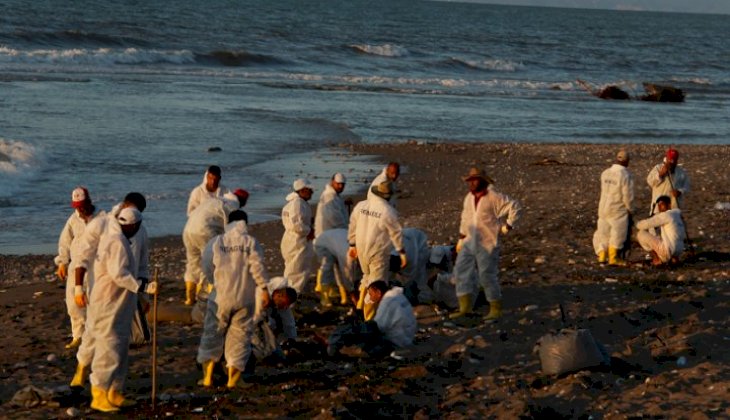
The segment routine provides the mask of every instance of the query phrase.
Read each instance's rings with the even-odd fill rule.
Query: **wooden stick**
[[[158,300],[158,290],[155,290],[153,297],[153,311],[152,334],[152,388],[151,392],[152,406],[153,412],[156,408],[157,377],[157,322]],[[154,281],[158,282],[159,268],[155,268]],[[156,286],[159,287],[159,282]]]

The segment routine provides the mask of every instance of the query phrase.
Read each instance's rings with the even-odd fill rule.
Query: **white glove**
[[[156,281],[152,281],[147,284],[145,288],[145,292],[148,294],[152,295],[157,294],[158,290],[158,284]]]

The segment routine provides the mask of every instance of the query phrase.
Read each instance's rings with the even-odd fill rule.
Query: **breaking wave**
[[[505,72],[515,72],[524,69],[524,64],[515,62],[508,60],[495,59],[471,60],[453,57],[447,61],[446,64],[452,66],[456,66],[476,70],[498,71]]]
[[[40,159],[38,150],[31,144],[20,141],[11,140],[0,138],[0,176],[9,181],[0,183],[0,197],[11,195],[17,186],[19,181],[23,179],[27,179],[34,175],[40,166]]]
[[[365,44],[355,44],[347,46],[358,53],[388,57],[404,57],[410,54],[406,48],[392,44],[373,45]]]
[[[0,63],[61,64],[100,65],[107,65],[158,64],[191,64],[195,62],[195,54],[188,50],[152,50],[133,48],[116,49],[108,48],[86,49],[88,48],[19,50],[1,46],[0,51]]]

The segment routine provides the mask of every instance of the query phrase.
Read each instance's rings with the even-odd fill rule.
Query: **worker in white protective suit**
[[[486,320],[494,320],[502,316],[502,296],[498,279],[500,247],[500,234],[505,235],[514,227],[521,215],[521,205],[516,201],[490,187],[493,182],[484,171],[477,168],[471,168],[466,176],[461,178],[469,185],[469,192],[464,199],[459,231],[460,239],[456,246],[458,254],[454,269],[456,280],[456,291],[459,303],[459,310],[451,315],[452,318],[459,318],[471,312],[480,284],[483,289],[490,307]],[[477,276],[473,276],[476,269]]]
[[[78,266],[77,261],[73,256],[74,250],[78,245],[86,227],[95,219],[104,217],[105,212],[97,210],[93,204],[87,189],[83,187],[73,189],[71,207],[75,209],[68,219],[59,238],[58,247],[58,254],[54,260],[57,267],[57,277],[66,283],[65,301],[68,314],[71,322],[72,338],[71,342],[65,345],[66,349],[77,348],[81,343],[83,334],[85,329],[86,315],[85,305],[77,305],[76,296],[83,296],[89,285],[88,279],[82,277],[81,281],[77,287],[73,274]]]
[[[375,177],[370,186],[367,193],[367,198],[370,198],[373,194],[371,189],[376,188],[383,182],[390,181],[393,193],[389,201],[392,207],[396,208],[397,200],[397,186],[396,182],[400,175],[400,164],[397,162],[391,162],[383,168],[380,174]]]
[[[100,241],[108,225],[118,224],[117,219],[123,209],[132,207],[142,213],[146,207],[146,200],[143,195],[137,192],[130,192],[125,197],[123,201],[115,206],[105,217],[95,218],[86,228],[83,235],[73,250],[71,258],[76,260],[75,278],[76,288],[87,278],[89,286],[87,290],[82,293],[76,295],[75,299],[78,306],[83,307],[94,304],[89,299],[92,295],[94,280],[94,266]],[[78,365],[70,384],[74,388],[83,388],[94,356],[96,337],[93,333],[93,317],[87,317],[87,326],[76,354]],[[133,271],[140,282],[147,283],[149,276],[149,243],[147,231],[144,225],[140,225],[137,231],[129,240],[134,262],[136,266]],[[141,344],[149,340],[149,330],[147,325],[144,307],[147,300],[141,295],[139,297],[131,328],[131,344]]]
[[[358,258],[363,274],[363,278],[360,287],[360,296],[357,307],[363,310],[363,314],[366,321],[372,319],[375,313],[375,306],[364,302],[367,288],[374,280],[388,280],[390,255],[393,248],[397,251],[401,261],[401,268],[407,267],[408,261],[403,244],[402,228],[398,220],[398,212],[389,204],[389,200],[393,195],[392,182],[386,181],[375,187],[371,187],[371,196],[367,199],[358,203],[351,214],[348,232],[349,254],[351,258]]]
[[[219,183],[222,177],[221,172],[221,168],[215,165],[211,165],[206,171],[203,178],[203,182],[194,188],[190,194],[187,207],[187,216],[189,217],[198,206],[204,201],[210,198],[220,198],[230,192],[228,188]]]
[[[257,289],[256,310],[254,320],[254,333],[252,339],[252,345],[253,357],[249,358],[244,373],[245,377],[253,375],[256,361],[261,360],[274,353],[278,354],[281,358],[285,357],[283,351],[288,350],[295,345],[297,336],[297,328],[291,305],[295,303],[298,297],[297,292],[292,288],[284,277],[272,277],[267,284],[267,290]],[[268,292],[270,298],[267,306],[263,306],[264,295]],[[280,345],[277,337],[280,333],[284,339]]]
[[[280,248],[284,263],[284,276],[288,279],[289,283],[297,292],[301,294],[312,270],[312,262],[314,255],[312,243],[314,236],[312,210],[308,202],[312,198],[313,188],[309,181],[301,178],[293,182],[293,191],[286,196],[287,204],[282,208],[281,218],[285,230],[281,242]]]
[[[225,233],[215,237],[206,248],[204,257],[206,276],[213,279],[213,289],[209,296],[203,330],[196,360],[203,365],[203,378],[198,384],[207,387],[211,387],[214,366],[224,354],[227,364],[228,378],[227,387],[231,389],[237,387],[243,371],[250,356],[257,294],[256,289],[260,288],[264,293],[260,294],[262,307],[268,306],[270,300],[266,286],[269,281],[265,266],[263,249],[255,238],[248,234],[245,212],[235,211],[230,214],[230,222],[225,227]]]
[[[597,228],[593,238],[593,244],[595,252],[598,258],[598,262],[602,264],[608,262],[609,265],[626,265],[626,261],[620,257],[619,252],[623,247],[630,229],[629,219],[634,210],[634,184],[632,175],[627,168],[631,157],[626,150],[621,149],[617,154],[615,163],[601,174],[601,193],[599,202]]]
[[[677,150],[671,147],[667,150],[663,163],[657,165],[652,168],[649,173],[646,180],[652,191],[652,207],[650,216],[655,213],[656,200],[661,196],[666,196],[670,198],[671,202],[671,209],[681,208],[684,197],[690,188],[690,182],[685,170],[678,163],[679,154]]]
[[[637,240],[644,250],[651,252],[653,265],[658,266],[669,262],[678,263],[678,258],[684,250],[684,241],[686,237],[686,233],[680,208],[671,208],[672,202],[670,196],[659,196],[656,201],[657,214],[636,224],[638,231]],[[653,231],[657,228],[660,228],[661,236],[656,236]]]
[[[424,304],[430,303],[433,299],[433,295],[428,285],[428,267],[429,259],[431,254],[426,233],[420,229],[412,228],[405,228],[402,230],[403,244],[409,264],[402,268],[400,266],[399,255],[394,249],[391,253],[391,258],[392,262],[391,267],[395,268],[394,279],[399,281],[407,291],[407,296],[412,297],[411,304],[416,302]]]
[[[341,195],[345,188],[346,183],[346,179],[344,175],[340,173],[335,173],[320,195],[316,213],[314,227],[315,237],[330,229],[347,229],[349,221],[349,215],[347,207],[344,200]]]
[[[96,339],[90,377],[92,399],[91,408],[102,412],[113,412],[134,403],[123,397],[123,390],[128,368],[128,354],[131,325],[137,303],[137,294],[141,292],[156,293],[156,282],[146,284],[136,279],[136,264],[128,240],[137,233],[142,221],[141,213],[136,208],[128,207],[120,211],[117,221],[109,221],[100,241],[94,266],[95,282],[90,298],[92,303],[89,307],[90,332]]]
[[[183,241],[186,251],[186,268],[184,276],[186,297],[185,305],[194,305],[196,293],[204,287],[201,266],[201,258],[204,248],[212,238],[224,232],[224,228],[228,221],[228,215],[233,211],[245,206],[249,195],[247,191],[237,188],[233,193],[228,193],[222,197],[209,198],[201,203],[190,215],[183,231]]]
[[[388,354],[395,349],[407,347],[412,345],[418,327],[416,318],[411,305],[400,287],[389,287],[385,281],[380,280],[372,283],[367,288],[367,301],[377,308],[374,318],[370,321],[337,327],[328,340],[327,352],[330,357],[336,355],[343,346],[357,345],[370,356],[376,357]]]
[[[348,255],[348,230],[343,228],[337,229],[330,229],[318,235],[313,242],[315,255],[320,262],[317,278],[321,285],[322,306],[331,306],[329,291],[337,284],[340,292],[340,305],[347,305],[354,293],[354,286],[357,280],[359,272],[357,261]]]

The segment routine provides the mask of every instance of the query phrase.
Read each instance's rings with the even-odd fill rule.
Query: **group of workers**
[[[285,230],[281,242],[284,276],[269,278],[261,245],[248,231],[248,215],[242,210],[250,194],[242,188],[231,191],[221,184],[221,168],[210,165],[201,184],[191,192],[187,208],[188,219],[182,235],[187,257],[184,277],[186,305],[203,304],[199,312],[203,328],[197,358],[203,370],[202,386],[212,386],[214,366],[225,357],[229,389],[241,385],[252,372],[256,357],[273,353],[278,344],[265,342],[278,327],[289,344],[298,337],[292,307],[317,270],[314,288],[323,306],[332,306],[332,297],[361,311],[360,321],[338,326],[327,340],[327,354],[334,357],[344,345],[357,345],[373,356],[413,344],[417,326],[412,306],[417,303],[439,303],[453,309],[452,320],[470,315],[480,288],[489,304],[488,321],[502,317],[502,296],[498,279],[501,236],[507,235],[521,218],[521,203],[494,189],[494,181],[481,169],[472,167],[462,179],[469,186],[463,204],[457,245],[429,245],[425,231],[402,227],[395,205],[400,165],[391,161],[373,181],[364,200],[355,205],[341,197],[347,183],[343,173],[335,173],[322,191],[315,215],[309,203],[315,190],[307,179],[295,179],[280,216]],[[149,281],[149,245],[141,217],[147,203],[140,193],[131,193],[108,213],[95,209],[87,190],[81,186],[72,192],[72,213],[59,239],[58,276],[66,281],[66,304],[72,327],[72,341],[65,347],[77,349],[78,365],[70,386],[83,387],[88,376],[91,383],[92,408],[108,413],[128,404],[122,393],[128,364],[127,353],[134,330],[145,329],[143,292],[156,293],[158,284]],[[663,163],[653,168],[647,179],[653,190],[652,217],[637,223],[639,244],[651,254],[655,264],[670,261],[681,253],[685,234],[679,206],[689,188],[688,177],[677,164],[678,152],[670,148]],[[598,225],[593,240],[598,261],[615,265],[626,264],[619,254],[627,238],[633,206],[633,179],[627,168],[630,156],[623,148],[617,155],[615,164],[602,173]]]
[[[681,211],[682,202],[689,189],[689,179],[684,169],[678,165],[679,153],[675,148],[669,148],[666,152],[663,162],[652,167],[646,179],[652,191],[652,203],[648,218],[634,224],[638,231],[636,238],[641,247],[645,250],[655,266],[676,262],[683,251],[686,238],[686,228]],[[597,229],[593,237],[593,245],[599,263],[612,265],[623,266],[627,263],[621,252],[630,246],[631,230],[635,213],[634,200],[634,183],[632,174],[628,170],[631,155],[624,149],[620,149],[616,155],[615,163],[601,174],[601,192],[598,211]]]

